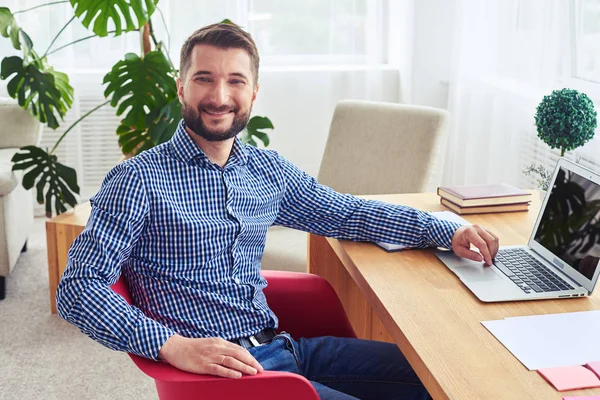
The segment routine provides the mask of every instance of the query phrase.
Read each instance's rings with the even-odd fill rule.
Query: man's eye
[[[195,81],[202,82],[210,82],[210,79],[206,77],[199,77],[195,79],[197,80]]]
[[[242,84],[246,83],[242,80],[231,80],[230,83],[238,85],[236,84]]]

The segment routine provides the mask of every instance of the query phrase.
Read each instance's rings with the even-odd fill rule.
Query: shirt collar
[[[185,162],[192,165],[196,159],[200,160],[204,163],[211,163],[211,162],[201,148],[194,142],[185,129],[185,123],[183,118],[179,123],[177,128],[172,138],[171,137],[170,143],[176,155]],[[247,164],[248,154],[244,144],[236,137],[234,141],[229,159],[226,165],[233,164],[243,164],[241,165]]]

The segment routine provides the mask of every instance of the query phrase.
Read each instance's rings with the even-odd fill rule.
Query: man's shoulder
[[[156,172],[159,167],[168,159],[172,158],[170,154],[170,149],[168,143],[163,143],[152,148],[144,151],[137,155],[126,160],[121,163],[122,167],[131,169],[140,174],[144,174]]]
[[[279,164],[281,160],[281,155],[277,151],[270,149],[258,148],[250,145],[244,144],[245,148],[248,158],[251,163],[264,164],[266,163],[271,164]]]

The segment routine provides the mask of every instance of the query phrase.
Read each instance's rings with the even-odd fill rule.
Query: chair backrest
[[[18,148],[30,145],[37,145],[39,141],[43,125],[27,111],[21,108],[15,100],[8,98],[0,98],[0,121],[2,121],[0,128],[0,148]]]
[[[339,192],[359,195],[422,192],[433,189],[439,183],[435,180],[440,158],[443,136],[449,115],[447,111],[429,107],[389,103],[348,100],[338,103],[333,116],[327,143],[318,176],[318,181]]]

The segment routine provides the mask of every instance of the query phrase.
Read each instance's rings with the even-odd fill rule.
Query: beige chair
[[[428,107],[390,103],[359,101],[341,101],[337,106],[334,113],[326,146],[317,180],[339,192],[363,195],[423,192],[433,190],[439,185],[443,153],[442,148],[445,130],[450,115],[447,111]],[[307,271],[307,234],[282,227],[271,227],[267,234],[267,241],[262,264],[263,269]]]
[[[5,297],[6,278],[12,271],[22,250],[26,249],[27,238],[32,228],[33,222],[33,197],[31,190],[27,191],[21,185],[22,171],[13,172],[11,159],[20,147],[37,144],[41,133],[41,123],[17,105],[14,100],[0,98],[0,155],[0,300]]]

